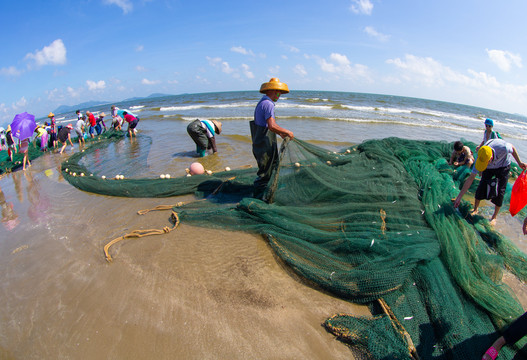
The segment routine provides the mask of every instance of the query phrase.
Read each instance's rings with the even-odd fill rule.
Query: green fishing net
[[[2,150],[0,153],[0,175],[11,172],[23,167],[23,159],[24,155],[19,152],[13,154],[13,158],[12,162],[7,150]],[[40,151],[40,145],[35,142],[30,144],[28,148],[28,156],[29,162],[39,157],[44,153]]]
[[[90,148],[62,163],[63,176],[72,184],[82,190],[114,196],[157,197],[196,194],[199,200],[180,204],[172,209],[178,216],[178,220],[196,225],[244,231],[263,235],[280,258],[311,284],[352,302],[368,304],[372,317],[356,317],[350,314],[337,314],[324,321],[325,328],[357,351],[356,356],[370,359],[479,359],[495,338],[492,334],[522,314],[523,310],[512,292],[502,281],[503,271],[509,271],[522,281],[527,279],[526,256],[508,239],[492,229],[484,216],[470,216],[471,203],[463,202],[458,210],[451,203],[471,171],[465,167],[454,169],[447,162],[452,151],[452,143],[389,138],[369,141],[339,152],[332,152],[297,139],[284,143],[280,152],[280,165],[273,175],[265,194],[266,202],[251,198],[256,169],[249,169],[170,179],[104,179],[81,160],[96,150]],[[516,349],[506,347],[500,353],[500,358],[511,359]],[[507,209],[510,187],[503,208]],[[518,168],[513,166],[512,173],[518,175]],[[111,146],[112,138],[108,138],[106,145]],[[466,142],[474,151],[476,145]]]

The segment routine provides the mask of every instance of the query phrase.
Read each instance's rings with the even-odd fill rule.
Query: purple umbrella
[[[15,115],[13,122],[11,123],[11,127],[12,135],[20,140],[26,139],[31,137],[37,125],[35,121],[35,116],[26,112]]]

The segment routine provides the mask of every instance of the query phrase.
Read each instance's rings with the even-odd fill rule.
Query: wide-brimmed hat
[[[48,118],[51,118],[55,116],[51,111],[48,115]]]
[[[103,112],[102,112],[97,116],[101,117],[105,117],[107,115]]]
[[[284,94],[289,93],[289,90],[287,84],[283,83],[277,78],[272,78],[267,82],[262,84],[260,89],[260,93],[265,93],[266,91],[273,90],[278,90],[282,93]]]
[[[493,154],[492,149],[488,146],[482,146],[479,150],[475,165],[476,170],[480,172],[485,171],[491,159]]]
[[[212,122],[215,126],[217,130],[217,134],[221,134],[222,128],[222,123],[216,120],[212,120]]]
[[[484,125],[489,125],[493,127],[494,125],[494,121],[492,119],[488,118],[487,118],[484,123],[486,124]]]

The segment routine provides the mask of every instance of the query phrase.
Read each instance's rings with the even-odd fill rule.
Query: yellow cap
[[[272,78],[267,82],[262,84],[260,89],[260,93],[264,93],[269,90],[279,90],[284,94],[289,93],[289,90],[287,84],[283,83],[277,78]]]
[[[55,116],[51,111],[48,115],[48,118],[51,118]]]
[[[480,172],[484,171],[487,167],[492,157],[492,149],[488,146],[483,146],[479,149],[477,159],[475,165],[476,170]]]

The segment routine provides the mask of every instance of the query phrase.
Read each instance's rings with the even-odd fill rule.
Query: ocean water
[[[163,199],[118,198],[82,192],[65,181],[60,172],[61,163],[80,147],[77,143],[64,154],[48,153],[35,160],[26,172],[19,171],[0,177],[0,204],[2,208],[2,225],[0,229],[0,293],[2,297],[0,336],[0,358],[82,358],[86,359],[175,358],[195,359],[212,358],[271,358],[350,359],[352,351],[325,331],[320,324],[334,313],[368,314],[368,310],[311,287],[278,260],[262,238],[251,234],[198,228],[183,224],[171,234],[123,241],[110,248],[114,263],[106,263],[102,249],[109,241],[137,229],[159,229],[168,225],[169,213],[155,212],[139,217],[137,210],[192,200],[193,196]],[[255,91],[175,95],[114,103],[117,107],[130,109],[140,117],[137,139],[124,139],[85,158],[85,163],[97,176],[158,177],[161,173],[185,177],[185,169],[196,160],[212,171],[256,165],[251,150],[249,123],[261,94]],[[410,139],[452,141],[463,139],[479,144],[483,135],[485,118],[494,118],[496,130],[517,148],[522,159],[527,160],[527,117],[452,103],[384,95],[336,92],[293,91],[276,102],[276,121],[300,138],[331,150],[338,150],[367,140],[394,136]],[[216,155],[197,158],[194,144],[186,132],[187,125],[196,118],[220,120],[223,124],[222,134],[217,137],[218,151]],[[496,227],[527,251],[519,220],[502,211]],[[527,307],[527,292],[524,285],[517,283],[514,289],[523,305]],[[75,113],[56,114],[59,124],[75,123]],[[111,104],[84,110],[109,113]],[[483,206],[482,213],[492,213],[492,206]]]
[[[278,124],[294,132],[296,138],[311,142],[332,150],[339,150],[352,144],[357,144],[369,139],[378,139],[392,136],[420,140],[441,140],[449,142],[464,139],[478,144],[482,141],[485,118],[492,118],[495,122],[494,130],[498,131],[503,138],[515,145],[521,156],[527,158],[527,117],[493,110],[452,103],[413,98],[374,94],[312,91],[293,91],[282,96],[276,104],[275,112]],[[193,143],[186,131],[186,126],[196,118],[222,121],[224,131],[217,138],[219,157],[200,159],[206,168],[217,170],[225,166],[233,167],[254,164],[251,152],[250,133],[248,122],[252,120],[254,108],[261,95],[256,91],[187,94],[144,99],[114,104],[120,108],[127,108],[141,118],[138,128],[141,133],[152,138],[151,147],[144,144],[135,144],[132,154],[143,159],[148,152],[148,162],[137,163],[136,171],[124,170],[129,175],[137,177],[150,177],[164,173],[181,174],[195,156]],[[60,124],[75,123],[75,114],[56,114]],[[104,111],[108,115],[111,104],[89,109],[95,113]],[[108,175],[112,172],[119,172],[118,165],[102,164],[109,168]],[[99,168],[93,171],[103,174],[103,169]]]
[[[483,134],[485,117],[495,119],[495,130],[515,144],[524,148],[523,140],[527,140],[527,117],[493,110],[452,103],[414,98],[373,94],[337,92],[293,91],[282,96],[276,104],[276,115],[279,122],[296,133],[298,138],[309,141],[334,142],[352,142],[357,143],[367,139],[395,136],[416,139],[439,140],[451,141],[464,136],[467,140],[480,142]],[[144,99],[123,103],[115,103],[118,107],[130,109],[144,121],[162,121],[163,126],[169,131],[174,123],[181,122],[185,124],[195,119],[214,119],[222,121],[225,134],[244,136],[248,134],[248,121],[252,120],[254,108],[261,95],[255,91],[189,94]],[[57,118],[64,117],[63,122],[73,121],[74,114],[57,114]],[[104,111],[108,114],[110,109],[110,105],[91,108],[95,112]],[[143,122],[140,127],[146,131],[147,125]]]

